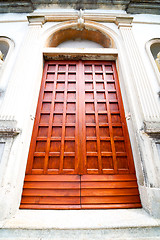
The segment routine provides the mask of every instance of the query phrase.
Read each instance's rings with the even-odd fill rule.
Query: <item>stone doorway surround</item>
[[[135,210],[113,210],[107,211],[99,210],[94,212],[90,211],[84,211],[80,213],[74,211],[66,212],[68,211],[30,211],[18,210],[20,201],[31,134],[38,96],[39,89],[43,67],[43,59],[63,59],[68,58],[72,59],[78,55],[80,59],[111,60],[116,60],[123,100],[135,163],[142,204],[145,210],[156,217],[160,217],[160,210],[159,197],[160,193],[156,165],[149,159],[150,153],[146,153],[146,147],[152,144],[148,136],[148,131],[160,134],[158,125],[160,117],[160,111],[158,103],[155,98],[141,58],[132,33],[132,24],[133,18],[125,15],[121,16],[86,14],[78,16],[74,12],[72,16],[70,14],[51,14],[53,15],[33,14],[28,16],[29,26],[27,35],[18,57],[14,72],[5,95],[4,104],[2,108],[1,115],[7,123],[7,130],[14,120],[19,118],[19,114],[17,106],[21,107],[18,96],[18,90],[13,88],[14,83],[21,84],[21,76],[25,74],[24,80],[28,85],[27,89],[23,85],[22,90],[23,101],[26,101],[31,88],[32,97],[28,103],[28,107],[23,117],[26,118],[24,124],[22,118],[17,122],[17,126],[23,131],[14,140],[12,144],[14,151],[20,143],[21,147],[15,166],[16,170],[12,174],[12,179],[16,179],[11,183],[10,175],[12,170],[14,154],[9,158],[10,168],[4,176],[4,192],[2,192],[3,198],[1,202],[1,209],[6,208],[2,215],[1,232],[5,238],[5,230],[9,236],[16,233],[17,229],[29,231],[38,227],[39,237],[43,229],[51,230],[53,236],[58,229],[64,230],[79,229],[83,229],[89,232],[91,240],[92,233],[90,229],[98,229],[103,232],[110,228],[117,229],[117,237],[122,235],[122,228],[127,229],[132,229],[139,234],[137,229],[145,229],[146,238],[148,233],[146,227],[154,227],[150,232],[151,236],[158,237],[160,222],[150,217],[143,209]],[[54,32],[68,28],[74,27],[83,28],[84,26],[99,30],[108,35],[113,39],[116,47],[103,49],[87,49],[62,49],[47,47],[45,46],[46,40]],[[117,32],[104,25],[105,22],[114,24]],[[23,58],[27,63],[27,70],[25,65],[16,73]],[[9,189],[8,200],[4,201],[6,194],[6,190],[9,182],[11,184]],[[111,215],[117,217],[115,224],[109,224]],[[64,217],[65,224],[57,225],[61,215]],[[75,218],[80,214],[82,222],[78,222],[74,226]],[[89,223],[93,216],[95,219],[93,223],[94,227],[90,225],[84,226],[85,223]],[[55,21],[54,25],[49,28],[45,27],[45,22],[50,24]],[[13,101],[8,107],[8,99],[12,97]],[[48,223],[47,219],[58,219],[56,221]],[[140,161],[140,156],[138,148],[141,148],[142,159]],[[16,213],[15,217],[9,220],[3,220],[14,215]],[[39,219],[39,224],[33,221]],[[33,237],[38,233],[33,231]],[[142,90],[145,82],[146,89]],[[77,235],[79,240],[84,238]],[[8,119],[7,120],[7,116],[12,116]],[[140,236],[144,237],[143,232]],[[82,220],[86,218],[87,222]],[[67,227],[66,223],[71,225]],[[154,188],[150,188],[151,184]],[[70,239],[74,239],[73,235]],[[134,47],[134,52],[131,48]],[[142,167],[144,172],[142,174]],[[46,219],[46,225],[44,219]]]

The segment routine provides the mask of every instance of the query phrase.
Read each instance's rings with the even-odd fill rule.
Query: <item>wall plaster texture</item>
[[[0,165],[0,186],[1,190],[0,203],[0,220],[8,219],[18,211],[21,195],[30,141],[34,119],[43,68],[43,47],[45,47],[45,42],[48,36],[57,28],[67,23],[65,22],[47,22],[43,25],[39,21],[28,24],[24,15],[22,19],[19,19],[19,15],[15,14],[0,15],[0,36],[8,36],[14,43],[14,48],[10,56],[9,62],[4,69],[4,73],[0,80],[3,84],[4,93],[0,98],[1,102],[0,113],[0,119],[6,122],[8,128],[14,127],[20,129],[18,136],[1,137],[1,142],[6,142]],[[140,102],[142,96],[138,95],[136,86],[134,80],[134,73],[132,69],[130,58],[125,48],[125,45],[119,27],[114,23],[107,23],[103,22],[99,23],[93,22],[96,27],[100,27],[111,35],[115,42],[118,52],[118,59],[116,60],[119,76],[122,95],[131,142],[134,157],[142,204],[146,211],[158,218],[160,217],[160,163],[160,157],[157,150],[156,143],[156,138],[146,134],[143,127],[144,118]],[[157,105],[160,103],[156,92],[159,88],[153,68],[145,51],[145,43],[152,38],[159,37],[159,26],[160,22],[158,18],[154,19],[155,23],[145,24],[147,17],[145,16],[133,23],[133,33],[145,70],[151,83],[153,93]],[[98,48],[93,50],[98,54]],[[89,47],[86,43],[85,48]],[[77,51],[76,47],[73,51]],[[134,48],[134,46],[129,47]]]

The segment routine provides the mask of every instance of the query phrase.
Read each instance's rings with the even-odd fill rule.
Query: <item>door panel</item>
[[[36,117],[30,151],[29,154],[26,174],[74,174],[78,173],[79,149],[79,142],[78,137],[79,128],[78,119],[79,115],[78,110],[79,101],[78,96],[78,67],[77,63],[69,64],[65,63],[49,62],[45,64],[44,73],[41,89]]]
[[[124,113],[118,80],[116,72],[115,63],[111,62],[83,62],[82,65],[83,79],[82,84],[84,84],[82,93],[83,95],[83,126],[83,141],[82,146],[84,154],[83,158],[84,162],[83,174],[124,174],[133,173],[134,169],[132,156]]]
[[[21,203],[20,208],[28,209],[63,209],[118,208],[126,208],[141,207],[140,201],[131,149],[120,91],[117,73],[115,63],[111,61],[104,62],[100,61],[50,61],[45,63],[44,71],[35,120],[31,142]]]
[[[82,175],[81,178],[81,205],[82,209],[97,209],[104,208],[102,209],[111,208],[134,208],[141,207],[138,189],[136,178],[136,176],[132,174],[126,174],[124,175]]]
[[[26,175],[23,189],[23,193],[20,208],[23,209],[80,209],[80,176],[76,175]]]

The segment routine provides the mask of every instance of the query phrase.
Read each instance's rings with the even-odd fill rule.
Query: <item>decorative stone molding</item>
[[[63,12],[55,12],[51,14],[43,14],[43,15],[45,18],[45,22],[59,22],[63,21],[76,20],[78,19],[78,11],[76,12],[65,13]],[[31,14],[30,16],[32,16]]]
[[[155,135],[155,137],[160,138],[160,121],[154,122],[156,121],[150,121],[150,122],[148,121],[144,121],[144,132],[148,134],[149,135],[153,135],[151,136]]]
[[[32,25],[43,25],[46,21],[44,16],[34,15],[36,16],[32,15],[31,16],[27,16],[29,24]]]
[[[116,18],[115,22],[118,26],[118,28],[123,27],[128,27],[129,26],[130,28],[133,21],[133,17],[127,16],[119,16],[117,17]]]
[[[13,137],[19,134],[21,131],[19,128],[12,128],[0,126],[0,137]]]
[[[17,136],[20,132],[21,134],[21,129],[17,128],[16,126],[17,122],[15,121],[8,121],[0,120],[0,136],[1,138],[6,137],[12,137]]]
[[[45,13],[34,13],[27,16],[28,21],[30,24],[34,24],[39,23],[43,24],[47,22],[58,22],[74,20],[78,20],[79,16],[79,11],[75,11],[75,12],[66,13],[62,12]]]
[[[79,14],[78,18],[79,16],[78,21],[78,27],[81,29],[83,29],[85,25],[84,24],[84,13],[80,8]]]
[[[60,48],[53,48],[49,47],[51,48],[44,48],[43,50],[43,54],[45,59],[48,60],[54,59],[55,60],[73,59],[79,59],[88,60],[92,58],[92,59],[97,60],[116,60],[118,55],[118,50],[114,48],[104,48],[96,50],[91,48],[89,49],[80,49],[64,48],[66,49]]]
[[[34,13],[27,16],[29,23],[35,24],[36,22],[40,22],[43,24],[47,22],[55,22],[70,21],[77,20],[78,23],[80,23],[80,21],[84,23],[85,20],[88,20],[100,22],[108,22],[115,23],[120,25],[127,24],[131,24],[133,20],[133,17],[128,16],[130,15],[122,14],[121,15],[117,14],[116,16],[111,14],[106,13],[90,13],[80,10],[79,11],[69,12],[70,13],[62,12],[44,13]]]
[[[116,21],[116,17],[109,14],[101,13],[88,13],[84,12],[84,19],[87,20],[99,22],[109,22],[114,23]]]

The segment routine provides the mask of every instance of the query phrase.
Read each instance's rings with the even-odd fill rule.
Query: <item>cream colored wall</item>
[[[25,14],[21,20],[18,15],[9,14],[0,18],[0,35],[10,37],[13,41],[15,45],[9,60],[10,64],[4,69],[5,75],[1,76],[0,82],[3,82],[5,91],[1,98],[0,117],[0,128],[1,140],[6,142],[0,165],[1,172],[0,181],[1,192],[0,199],[0,215],[1,219],[9,218],[18,211],[20,201],[32,130],[43,68],[43,56],[45,43],[50,34],[65,27],[77,27],[77,12],[72,11],[71,14],[61,11],[57,21],[57,16],[47,15],[48,20],[44,20],[43,14],[37,18],[29,18],[29,26]],[[148,56],[145,51],[145,44],[149,39],[157,35],[159,28],[158,23],[145,24],[146,16],[140,20],[144,23],[133,23],[133,29],[131,24],[132,20],[127,15],[119,16],[117,12],[111,15],[106,12],[101,15],[95,15],[99,12],[94,10],[94,14],[84,16],[84,23],[86,27],[91,27],[97,29],[111,36],[115,43],[118,54],[118,58],[114,48],[107,53],[100,52],[104,59],[115,58],[118,70],[121,89],[134,158],[142,202],[145,209],[152,214],[159,217],[160,204],[158,205],[160,198],[159,183],[160,169],[158,151],[156,145],[156,140],[145,132],[144,125],[144,120],[146,123],[146,131],[159,131],[159,100],[156,93],[158,86],[154,72],[153,66],[149,62]],[[88,45],[84,45],[87,47],[81,54],[89,56],[94,55],[95,57],[99,55],[100,48],[92,48],[88,54]],[[71,52],[73,54],[77,51],[75,47]],[[54,51],[50,50],[50,54],[55,55]],[[67,53],[61,48],[63,54],[69,54]],[[60,22],[64,17],[65,21]],[[94,21],[88,20],[93,18]],[[38,14],[38,10],[34,15]],[[140,33],[144,30],[144,34]]]
[[[69,40],[62,43],[57,46],[59,48],[101,48],[103,47],[99,44],[88,40],[74,39],[76,40]]]

